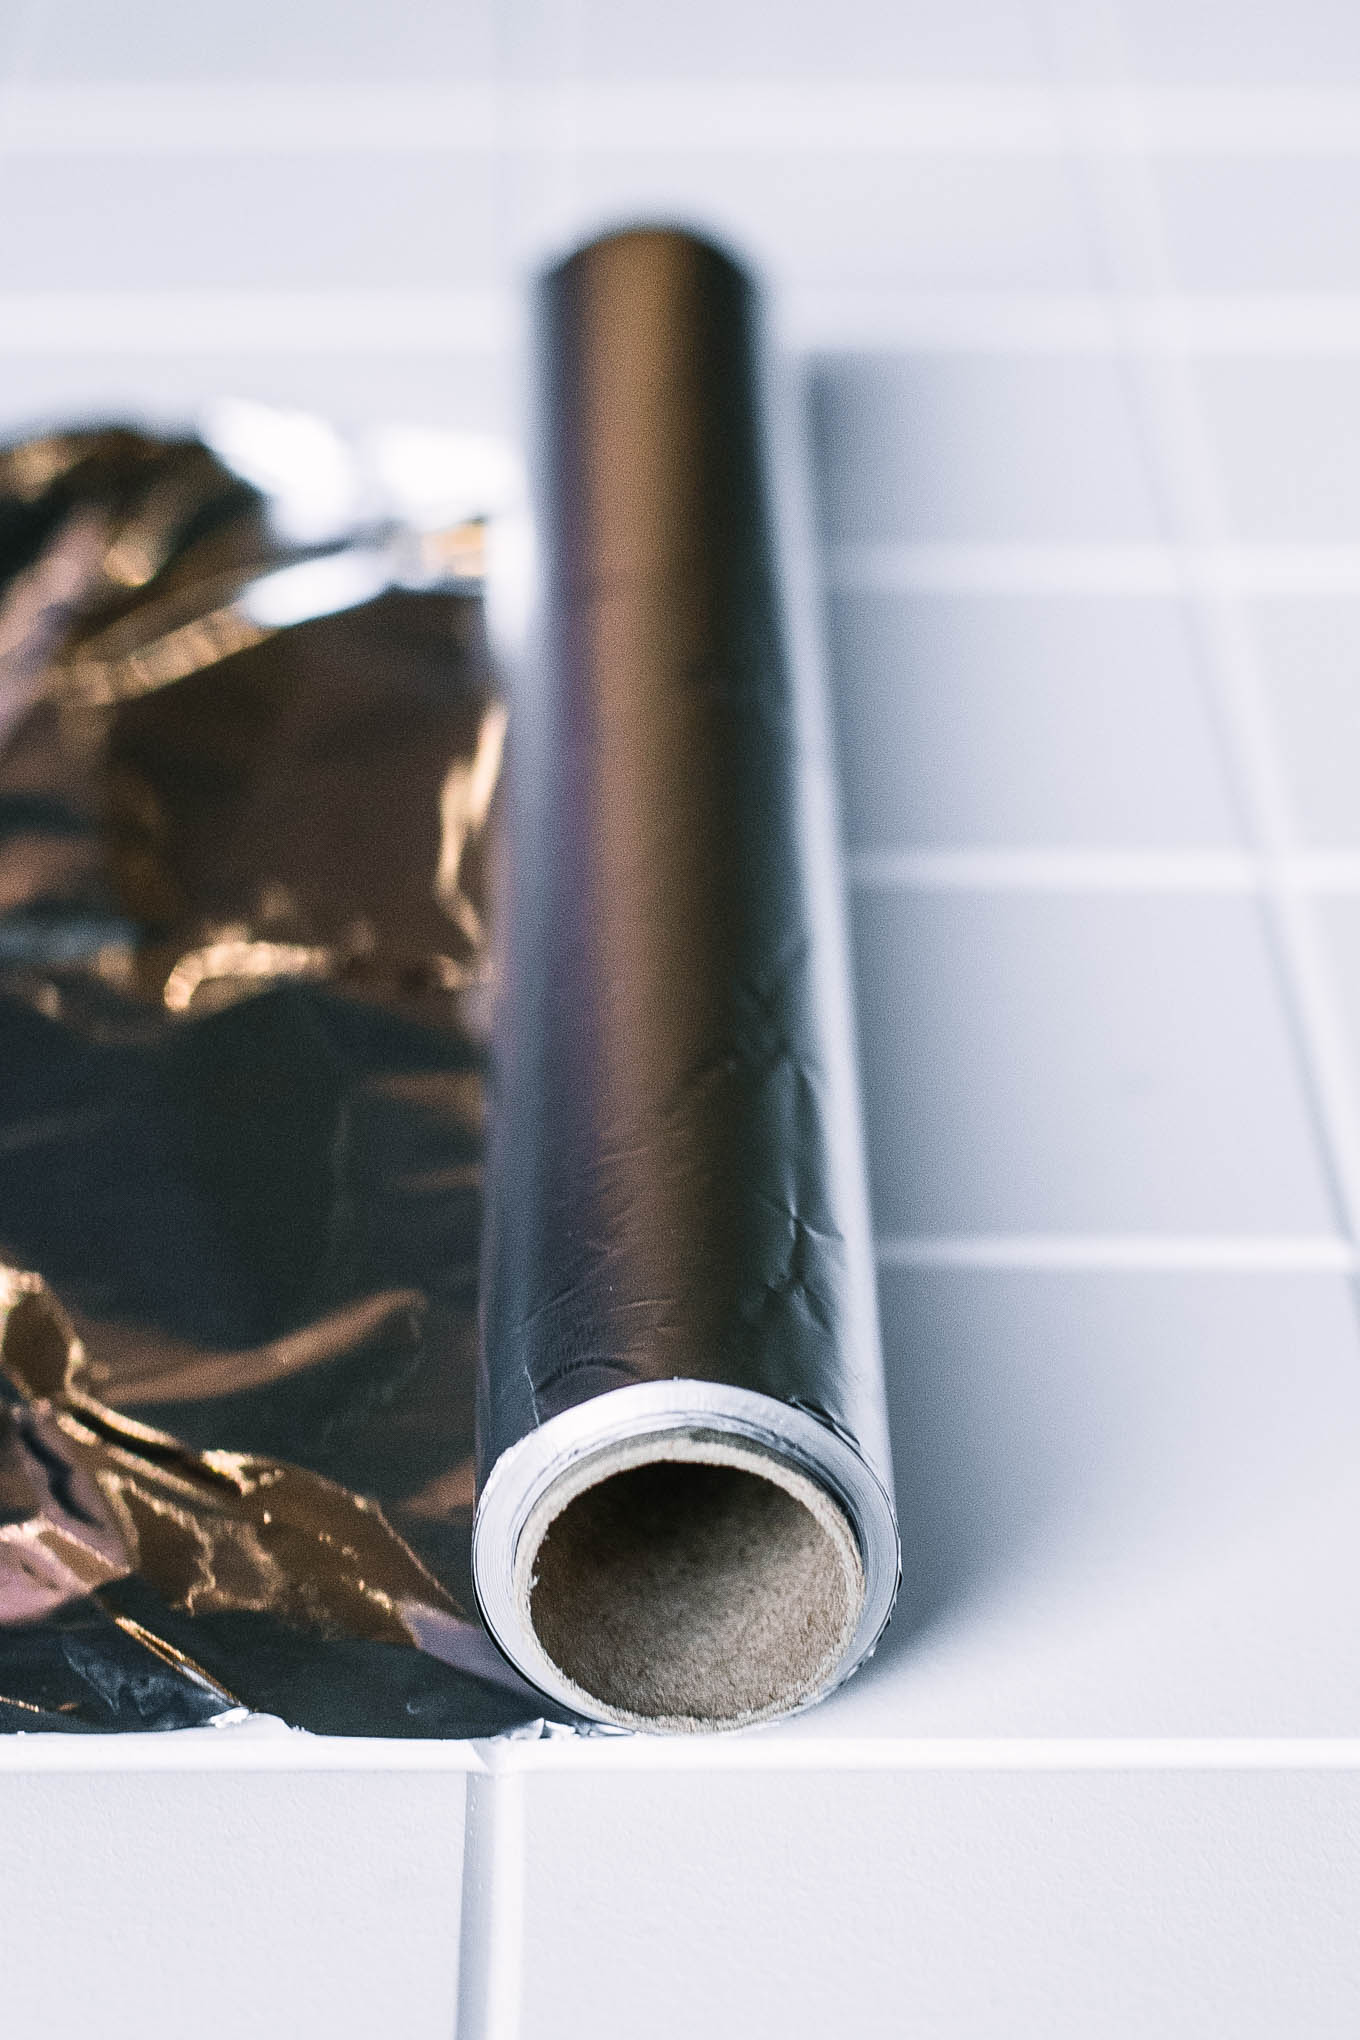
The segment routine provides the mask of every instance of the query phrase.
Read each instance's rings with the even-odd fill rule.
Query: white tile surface
[[[1353,2033],[1360,1967],[1348,1921],[1360,1895],[1360,1782],[1351,1777],[1090,1775],[683,1774],[534,1778],[528,1790],[524,2040],[629,2040],[640,2031],[664,2040],[717,2032],[757,2040],[820,2040],[835,2032],[876,2040],[1007,2040],[1042,2035],[1058,2040],[1203,2040],[1229,2032],[1243,2040],[1276,2040],[1287,2032],[1334,2040]],[[680,1886],[667,1864],[704,1865]]]
[[[812,414],[828,538],[837,541],[1003,540],[1033,542],[1140,540],[1160,536],[1153,492],[1137,430],[1130,386],[1121,364],[1109,358],[937,354],[898,357],[848,356],[820,361],[812,383]]]
[[[1273,736],[1288,789],[1292,830],[1301,845],[1360,846],[1360,605],[1353,600],[1314,600],[1256,604],[1251,621],[1265,676]]]
[[[335,7],[318,0],[239,0],[229,9],[177,4],[175,0],[123,0],[113,9],[96,0],[66,0],[61,6],[42,1],[29,9],[20,44],[26,72],[34,77],[104,81],[201,80],[361,81],[464,74],[485,75],[494,69],[498,51],[497,12],[484,0],[352,0]]]
[[[885,1235],[1074,1231],[1214,1234],[1327,1231],[1331,1218],[1256,908],[1243,900],[884,891],[860,891],[853,916],[872,1187],[877,1225]]]
[[[1196,365],[1196,381],[1232,536],[1255,544],[1354,544],[1360,537],[1360,356],[1317,359],[1210,359]]]
[[[1360,1101],[1360,897],[1318,900],[1312,910],[1323,933],[1330,976],[1336,991],[1341,1029],[1355,1086],[1355,1098]],[[1360,1140],[1360,1123],[1351,1129]],[[1360,1121],[1360,1105],[1352,1107]]]
[[[1231,156],[1175,159],[1159,164],[1157,173],[1171,263],[1177,283],[1189,290],[1338,292],[1360,286],[1360,248],[1354,228],[1360,201],[1360,161],[1350,158],[1277,155],[1268,158]]]
[[[947,10],[924,0],[887,8],[878,0],[856,0],[831,14],[812,0],[797,0],[782,11],[777,32],[759,9],[725,7],[708,0],[680,14],[658,6],[632,7],[623,0],[579,0],[560,8],[535,0],[498,8],[468,0],[447,7],[430,0],[398,0],[388,7],[361,0],[338,11],[307,0],[277,9],[256,0],[220,16],[158,0],[139,0],[112,13],[97,0],[73,0],[73,5],[40,7],[24,41],[32,73],[40,77],[109,80],[236,78],[368,79],[483,74],[511,64],[521,73],[636,77],[892,75],[920,78],[1034,78],[1043,68],[1042,36],[1029,8],[1002,0],[964,0]]]
[[[449,2040],[456,2011],[465,1782],[460,1775],[209,1774],[189,1770],[175,1775],[4,1775],[0,1782],[0,1943],[8,2031],[60,2040],[94,2024],[106,2040],[160,2040],[192,2033],[204,2040],[284,2040],[285,2035],[365,2040],[388,2034],[407,2040]]]
[[[16,156],[3,163],[5,205],[0,224],[0,267],[5,289],[164,290],[209,285],[249,289],[368,288],[480,284],[500,277],[504,259],[498,236],[494,163],[486,152],[354,155],[269,153],[189,155],[172,166],[153,156]]]
[[[1321,1276],[887,1269],[881,1282],[896,1472],[905,1548],[913,1553],[900,1610],[872,1666],[798,1731],[827,1736],[1216,1737],[1352,1735],[1360,1731],[1360,1631],[1336,1614],[1351,1601],[1352,1558],[1360,1533],[1360,1337],[1350,1283]]]
[[[828,606],[828,641],[848,844],[853,848],[916,845],[1225,846],[1238,838],[1186,620],[1176,603],[1152,598],[1031,595],[900,595],[866,592],[837,595]]]
[[[963,0],[948,9],[922,0],[887,6],[880,0],[854,0],[833,11],[813,0],[792,0],[775,19],[759,7],[729,7],[720,0],[700,0],[683,10],[629,4],[629,0],[579,0],[563,14],[570,25],[569,62],[584,73],[624,76],[802,76],[1029,77],[1042,70],[1042,46],[1038,25],[1024,0]]]
[[[1302,0],[1287,6],[1279,0],[1180,0],[1128,0],[1120,13],[1138,72],[1149,79],[1203,83],[1231,82],[1270,87],[1298,83],[1329,85],[1360,82],[1360,44],[1354,12],[1345,0]]]

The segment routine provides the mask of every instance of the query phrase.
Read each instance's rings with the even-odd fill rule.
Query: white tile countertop
[[[0,22],[0,428],[121,408],[164,420],[227,392],[333,414],[514,431],[521,278],[542,253],[609,221],[668,211],[728,234],[766,270],[777,332],[803,363],[845,835],[898,1496],[910,1568],[901,1611],[875,1661],[837,1697],[794,1725],[722,1740],[564,1739],[477,1745],[338,1743],[256,1723],[177,1736],[0,1741],[0,1972],[9,2030],[42,2040],[373,2040],[695,2040],[1030,2040],[1349,2040],[1360,2025],[1360,1320],[1360,242],[1360,15],[1333,0],[851,0],[840,6],[542,0],[204,6],[36,0]]]

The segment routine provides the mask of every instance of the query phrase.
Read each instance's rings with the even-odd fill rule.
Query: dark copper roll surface
[[[539,1685],[585,1711],[637,1725],[690,1729],[769,1718],[817,1698],[869,1651],[889,1613],[897,1575],[828,764],[815,676],[793,652],[772,418],[751,284],[725,253],[684,233],[627,231],[585,247],[547,277],[541,298],[539,511],[544,591],[538,637],[512,698],[506,979],[498,1032],[486,1249],[476,1573],[483,1611],[503,1647]]]

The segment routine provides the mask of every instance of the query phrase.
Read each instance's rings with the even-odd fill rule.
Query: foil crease
[[[14,1532],[15,1565],[0,1565],[0,1621],[17,1622],[135,1571],[184,1612],[272,1611],[309,1629],[414,1644],[422,1613],[456,1615],[456,1605],[398,1537],[374,1503],[304,1469],[254,1454],[220,1450],[198,1451],[101,1403],[83,1388],[87,1365],[83,1343],[40,1278],[0,1270],[0,1366],[21,1400],[7,1414],[25,1462],[3,1532]],[[27,1582],[39,1585],[37,1606]]]
[[[422,531],[388,517],[304,547],[282,535],[270,499],[202,443],[111,429],[38,437],[0,452],[0,1726],[81,1730],[184,1727],[244,1706],[335,1733],[485,1734],[542,1716],[544,1703],[502,1663],[478,1623],[468,1574],[492,884],[504,716],[483,633],[477,526]]]

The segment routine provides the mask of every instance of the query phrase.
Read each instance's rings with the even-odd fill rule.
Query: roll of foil
[[[765,1721],[815,1702],[872,1650],[891,1610],[899,1573],[852,1050],[829,759],[817,686],[786,590],[790,544],[775,515],[782,414],[761,365],[753,288],[723,252],[681,232],[643,230],[606,237],[570,257],[541,288],[539,498],[544,594],[536,643],[513,694],[505,973],[497,1025],[485,1250],[474,1577],[487,1626],[533,1685],[578,1714],[633,1727],[689,1731]]]

